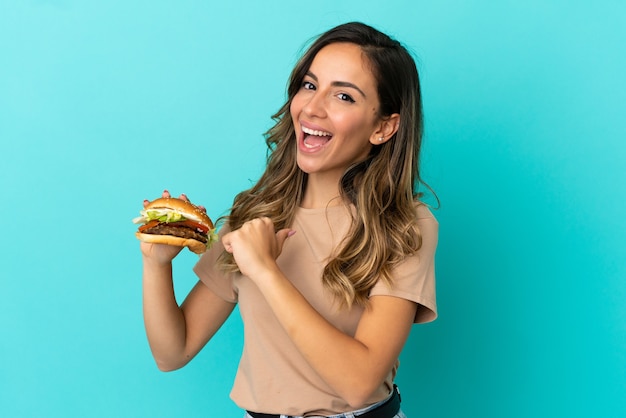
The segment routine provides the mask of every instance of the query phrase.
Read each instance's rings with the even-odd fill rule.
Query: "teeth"
[[[302,126],[302,131],[307,134],[317,136],[332,136],[332,134],[328,132],[315,130],[303,127]]]

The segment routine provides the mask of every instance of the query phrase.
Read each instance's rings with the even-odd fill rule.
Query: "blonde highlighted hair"
[[[277,230],[290,227],[305,190],[308,175],[299,169],[296,160],[296,136],[290,113],[291,101],[300,88],[304,77],[317,53],[324,47],[332,43],[343,42],[359,45],[367,58],[377,83],[380,106],[379,116],[384,117],[396,113],[400,115],[399,129],[389,141],[373,147],[367,159],[349,168],[341,179],[341,193],[345,203],[355,208],[350,231],[324,269],[322,280],[324,286],[345,307],[355,305],[366,306],[370,290],[380,280],[391,285],[393,268],[409,255],[413,254],[421,247],[421,235],[416,223],[416,206],[420,196],[416,191],[422,182],[419,169],[419,158],[423,127],[422,106],[418,72],[413,58],[399,42],[363,23],[353,22],[338,26],[324,33],[313,42],[292,71],[287,88],[288,100],[273,117],[275,124],[265,135],[268,153],[266,170],[253,187],[237,195],[230,213],[225,219],[232,230],[238,229],[247,221],[263,216],[271,217]],[[224,252],[219,259],[225,271],[238,271],[231,254]]]

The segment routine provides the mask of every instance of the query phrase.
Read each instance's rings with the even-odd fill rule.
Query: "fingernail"
[[[289,237],[293,236],[296,232],[295,230],[290,230],[288,233],[287,237]]]

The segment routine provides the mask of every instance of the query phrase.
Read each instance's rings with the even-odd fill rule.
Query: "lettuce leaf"
[[[182,221],[187,219],[179,213],[171,211],[155,210],[147,210],[144,215],[148,221],[155,220],[168,223],[171,222],[177,222]]]
[[[211,247],[215,242],[219,241],[219,237],[218,235],[217,228],[213,228],[208,231],[208,235],[207,248],[211,248]]]

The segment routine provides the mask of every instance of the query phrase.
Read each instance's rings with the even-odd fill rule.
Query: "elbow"
[[[152,346],[151,347],[151,353],[157,367],[161,372],[171,372],[180,369],[190,362],[193,357],[193,355],[183,349],[179,349],[175,350],[171,349],[166,350],[158,349]]]
[[[345,402],[349,404],[351,408],[355,410],[360,409],[367,406],[368,401],[369,401],[374,393],[378,389],[379,385],[370,384],[361,382],[360,384],[356,384],[346,390],[342,396]]]
[[[174,371],[180,369],[180,367],[178,367],[172,366],[167,364],[157,363],[157,367],[159,371],[164,372],[169,372]]]
[[[155,359],[156,364],[158,369],[163,372],[169,372],[174,371],[180,369],[185,366],[188,362],[183,362],[167,361],[163,360]]]

